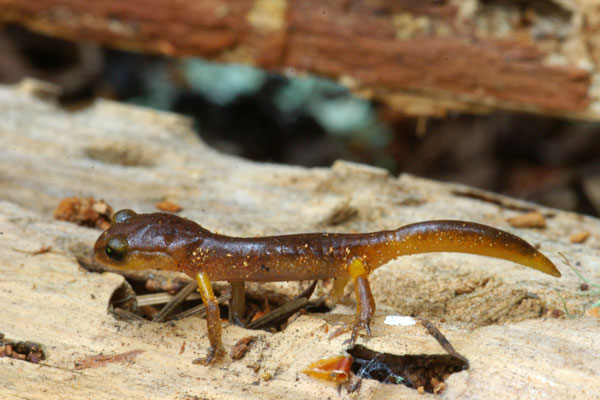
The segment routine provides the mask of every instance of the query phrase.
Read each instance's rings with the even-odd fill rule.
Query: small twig
[[[303,297],[299,297],[290,301],[266,314],[254,321],[249,323],[247,327],[250,329],[260,329],[269,326],[278,320],[286,317],[292,314],[305,306],[308,302],[307,298]]]
[[[13,247],[12,250],[21,253],[32,255],[38,255],[46,253],[51,251],[52,247],[50,246],[44,245],[37,250],[24,250],[16,248]]]
[[[308,288],[307,288],[289,302],[271,311],[254,321],[246,323],[246,326],[250,329],[260,329],[273,324],[278,320],[289,316],[300,309],[306,306],[316,287],[318,280],[314,280]]]
[[[312,295],[313,294],[315,289],[318,282],[318,280],[314,280],[309,287],[302,292],[293,299],[304,298],[306,298],[308,301]]]
[[[582,280],[589,285],[597,288],[600,289],[600,285],[594,283],[590,281],[586,278],[574,267],[573,267],[564,254],[559,252],[559,253],[563,258],[563,260],[568,267]]]
[[[169,293],[162,292],[160,293],[156,293],[144,295],[137,295],[137,303],[138,307],[145,306],[149,306],[167,303],[173,299],[176,295],[169,294]],[[187,300],[197,300],[201,298],[200,294],[196,293],[191,293],[187,298]]]
[[[600,295],[600,291],[595,291],[589,292],[585,291],[587,292],[577,292],[576,295],[589,296],[591,296]]]
[[[139,315],[132,312],[131,311],[116,307],[113,311],[116,314],[120,317],[125,320],[132,321],[146,321],[144,318]]]
[[[152,321],[155,322],[163,322],[168,315],[192,293],[196,290],[197,286],[197,281],[191,281],[179,291],[154,317]]]
[[[116,306],[114,305],[119,304],[127,303],[131,301],[136,299],[136,296],[134,295],[128,295],[128,296],[115,300],[114,299],[111,303],[112,306]]]
[[[205,304],[201,304],[177,314],[169,318],[169,320],[177,320],[196,315],[199,315],[200,317],[204,317],[206,312]],[[217,298],[218,305],[225,302],[230,300],[232,294],[228,293]]]
[[[592,282],[581,274],[575,267],[573,267],[567,258],[564,254],[559,252],[562,257],[565,264],[583,281],[587,284],[596,288],[600,288],[600,285]],[[576,316],[570,313],[567,308],[566,302],[562,295],[556,290],[554,290],[558,295],[562,303],[564,308],[565,314],[571,318],[576,318]],[[574,293],[577,295],[582,295],[587,296],[600,294],[600,291],[594,291],[590,292],[580,292]],[[589,308],[600,307],[600,300],[594,304]]]
[[[576,317],[575,315],[570,313],[567,307],[567,306],[566,302],[564,298],[558,291],[559,290],[554,290],[555,292],[559,297],[563,305],[564,311],[567,316],[573,319],[577,318]]]
[[[469,367],[469,363],[468,359],[463,356],[456,351],[451,344],[439,330],[430,321],[420,318],[416,318],[428,331],[438,342],[441,346],[447,353],[456,358],[464,362],[467,368]]]

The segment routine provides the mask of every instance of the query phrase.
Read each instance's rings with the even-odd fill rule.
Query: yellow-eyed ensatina
[[[357,303],[357,313],[352,329],[351,343],[355,341],[361,327],[370,333],[370,323],[376,311],[368,280],[368,273],[398,256],[432,252],[456,252],[483,255],[512,261],[557,277],[561,274],[551,261],[527,242],[512,234],[486,225],[464,221],[442,220],[414,223],[395,230],[354,234],[328,233],[311,233],[277,236],[240,238],[226,236],[210,232],[191,220],[165,213],[137,214],[130,210],[121,210],[114,215],[111,227],[101,234],[95,245],[95,255],[100,262],[118,269],[156,269],[182,271],[196,279],[201,296],[207,310],[208,337],[211,345],[207,361],[211,360],[221,346],[221,323],[218,305],[212,290],[211,281],[228,281],[234,283],[249,281],[263,282],[336,278],[333,295],[339,298],[349,280],[353,281]]]

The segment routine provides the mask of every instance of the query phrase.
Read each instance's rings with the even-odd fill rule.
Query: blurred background
[[[306,166],[328,166],[338,158],[379,166],[395,173],[409,173],[444,181],[458,182],[556,207],[596,216],[600,215],[600,129],[595,101],[595,46],[592,22],[585,9],[548,1],[522,2],[485,1],[469,2],[471,9],[452,1],[327,1],[323,2],[241,1],[215,1],[197,2],[179,0],[168,5],[148,0],[138,3],[109,1],[93,5],[80,1],[34,1],[27,4],[0,0],[0,83],[14,84],[29,76],[55,83],[62,88],[61,104],[72,111],[86,107],[99,97],[185,114],[192,118],[202,139],[218,150],[257,161],[285,163]]]

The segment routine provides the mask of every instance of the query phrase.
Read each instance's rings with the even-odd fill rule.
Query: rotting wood
[[[0,0],[0,21],[20,24],[39,32],[76,41],[92,40],[111,47],[176,56],[202,56],[229,62],[240,62],[291,74],[308,72],[332,77],[365,97],[384,102],[395,109],[410,115],[445,115],[448,111],[485,112],[502,109],[600,120],[597,66],[600,61],[600,41],[597,34],[598,12],[592,2],[543,0],[525,3],[475,0],[471,1],[311,0],[298,1],[282,0],[213,0],[207,1],[179,0],[166,3],[154,0],[131,1],[113,0],[93,3],[77,0],[34,0],[30,1]]]
[[[406,175],[397,178],[375,168],[338,161],[332,168],[308,169],[270,164],[259,164],[216,153],[201,142],[191,128],[191,122],[176,115],[101,101],[84,110],[67,113],[47,98],[37,98],[27,89],[0,87],[0,276],[1,332],[13,341],[29,341],[42,345],[46,359],[37,364],[1,357],[0,398],[59,398],[82,399],[210,397],[214,399],[291,397],[299,399],[338,398],[337,386],[315,381],[299,372],[312,362],[344,352],[346,335],[328,341],[336,321],[349,322],[355,312],[351,295],[330,313],[298,317],[280,334],[252,331],[224,324],[223,341],[228,352],[242,337],[258,336],[241,361],[226,360],[215,366],[192,365],[193,360],[204,355],[208,344],[204,320],[193,317],[162,324],[117,320],[108,312],[109,302],[124,281],[118,274],[86,272],[75,260],[90,251],[100,231],[51,218],[59,199],[70,196],[101,198],[116,209],[129,207],[141,212],[155,211],[156,199],[169,198],[183,206],[182,215],[194,219],[210,229],[233,235],[256,235],[321,230],[349,232],[379,230],[427,219],[454,218],[487,223],[513,232],[535,244],[558,265],[564,275],[558,280],[501,260],[453,254],[434,254],[400,258],[372,273],[372,287],[378,306],[371,339],[359,338],[359,343],[374,351],[398,354],[439,354],[439,345],[421,326],[388,326],[383,323],[385,315],[411,313],[430,320],[469,362],[471,369],[450,376],[443,393],[449,399],[469,397],[536,399],[542,397],[585,399],[597,395],[600,345],[597,339],[598,318],[592,316],[575,319],[554,318],[562,308],[554,288],[563,294],[571,312],[581,315],[595,299],[576,295],[582,282],[562,263],[559,251],[592,282],[600,282],[600,221],[486,193],[486,201],[454,194],[472,190],[459,185],[443,184]],[[357,395],[359,399],[396,398],[423,398],[414,390],[364,379]],[[537,209],[548,217],[546,229],[511,228],[505,220],[523,208]],[[139,350],[135,359],[77,371],[74,362],[100,355],[120,355]],[[322,225],[341,202],[358,210],[357,215],[334,226]],[[298,282],[261,284],[260,289],[294,296],[299,292]],[[568,234],[581,230],[592,232],[584,244],[571,244]],[[135,154],[134,165],[120,165],[109,155]],[[33,254],[42,247],[51,247],[46,253]]]

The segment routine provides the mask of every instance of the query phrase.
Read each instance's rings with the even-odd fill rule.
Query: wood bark
[[[348,0],[219,0],[199,1],[115,0],[92,2],[77,0],[34,0],[30,1],[0,0],[0,20],[24,25],[36,31],[76,41],[93,40],[106,46],[176,56],[202,56],[228,62],[241,62],[291,74],[307,72],[334,78],[361,95],[384,103],[408,115],[442,116],[450,111],[487,112],[495,110],[514,110],[587,119],[599,119],[597,66],[600,59],[598,32],[599,11],[595,2],[585,0],[516,2],[469,0],[426,1]]]
[[[315,380],[299,372],[312,362],[344,352],[346,335],[329,340],[335,322],[351,320],[355,301],[350,294],[332,312],[301,317],[277,334],[224,325],[224,344],[228,351],[242,336],[257,335],[258,339],[243,359],[234,361],[228,357],[212,366],[192,365],[194,359],[204,355],[208,343],[204,320],[195,317],[165,324],[117,321],[108,311],[109,300],[124,282],[120,275],[85,271],[75,259],[90,257],[92,246],[100,231],[52,219],[52,211],[63,196],[103,198],[116,209],[128,207],[141,212],[155,211],[156,202],[167,199],[183,206],[182,215],[194,219],[210,229],[233,235],[256,235],[310,231],[374,231],[427,219],[452,218],[484,222],[510,231],[535,244],[560,267],[564,277],[556,279],[505,261],[475,256],[436,254],[400,258],[372,273],[372,287],[378,307],[371,338],[359,338],[359,343],[372,349],[397,354],[439,354],[444,352],[421,326],[393,327],[382,322],[387,315],[416,315],[431,319],[471,364],[470,369],[449,377],[444,398],[519,399],[560,398],[582,399],[597,398],[600,344],[596,337],[600,322],[594,317],[564,318],[556,289],[564,295],[570,311],[580,316],[595,298],[577,295],[582,282],[565,266],[560,254],[591,281],[600,282],[600,220],[546,208],[461,186],[435,182],[406,175],[395,178],[376,168],[340,162],[329,168],[310,169],[250,162],[216,153],[201,142],[191,128],[190,121],[176,115],[102,101],[77,112],[62,111],[43,87],[29,83],[16,88],[0,87],[0,275],[1,333],[8,339],[42,344],[48,357],[39,364],[0,357],[0,397],[4,399],[205,398],[318,399],[339,397],[336,385]],[[424,398],[408,387],[364,380],[355,398]],[[545,229],[511,228],[506,219],[535,208],[548,219]],[[298,283],[263,284],[259,289],[297,294]],[[583,244],[570,243],[570,234],[583,231],[592,233]]]

